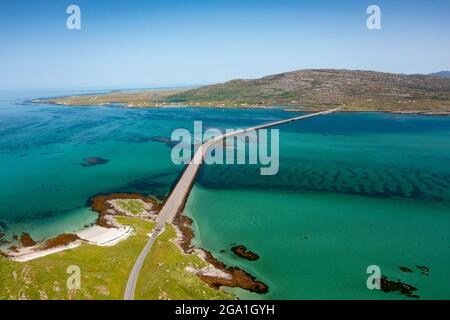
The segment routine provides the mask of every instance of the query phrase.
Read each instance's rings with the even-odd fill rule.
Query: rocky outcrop
[[[254,261],[259,259],[261,257],[255,253],[248,250],[247,249],[245,246],[241,245],[237,246],[235,246],[231,248],[231,251],[237,256],[250,261]]]
[[[20,241],[23,247],[32,247],[32,246],[36,245],[36,241],[34,241],[28,233],[22,233],[21,238],[20,236]]]

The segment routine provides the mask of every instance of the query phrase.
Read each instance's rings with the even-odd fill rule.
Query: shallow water
[[[0,91],[0,232],[6,233],[6,239],[26,231],[36,240],[52,237],[64,232],[74,232],[95,221],[98,216],[89,209],[87,203],[90,198],[98,194],[118,192],[136,192],[160,197],[167,195],[183,168],[171,162],[171,150],[161,137],[167,139],[175,128],[193,129],[193,120],[203,120],[205,127],[212,126],[218,127],[243,126],[286,117],[283,112],[267,113],[255,110],[243,111],[229,111],[205,109],[128,109],[116,107],[70,107],[33,104],[25,102],[35,98],[79,93],[70,91],[32,92],[17,92]],[[86,167],[85,158],[99,157],[106,160],[104,164]]]
[[[366,289],[367,265],[379,265],[383,274],[394,280],[399,279],[418,288],[420,298],[450,298],[450,279],[447,272],[450,262],[450,117],[374,114],[338,114],[280,126],[280,170],[277,176],[260,176],[258,165],[205,166],[187,204],[186,212],[195,218],[196,244],[210,250],[227,264],[240,266],[268,284],[271,291],[266,295],[256,295],[240,290],[231,290],[243,298],[274,299],[313,298],[406,298],[395,294]],[[8,238],[25,231],[38,240],[81,229],[98,217],[87,206],[88,199],[96,194],[116,192],[134,192],[157,196],[166,196],[183,168],[171,163],[171,149],[164,141],[176,127],[192,129],[194,120],[204,120],[204,127],[233,128],[245,127],[298,115],[277,110],[168,109],[127,109],[116,107],[70,107],[30,104],[23,101],[35,98],[77,93],[72,91],[2,92],[0,98],[0,231]],[[244,244],[262,258],[254,263],[235,257],[229,250],[232,244]],[[83,159],[92,157],[107,159],[103,165],[83,166]],[[430,267],[430,276],[421,275],[416,265]],[[401,272],[399,266],[413,268],[413,273]]]
[[[370,265],[379,265],[382,274],[393,280],[399,279],[418,288],[417,294],[422,298],[450,298],[450,205],[450,117],[403,116],[373,113],[375,114],[338,114],[299,122],[281,127],[280,171],[277,176],[260,176],[256,166],[216,166],[204,167],[185,210],[195,219],[195,244],[210,250],[227,264],[242,267],[270,286],[268,295],[256,295],[240,290],[231,290],[242,298],[305,299],[397,299],[406,297],[374,290],[368,290],[366,269]],[[231,254],[230,246],[242,243],[262,257],[254,263],[243,260]],[[416,266],[428,266],[431,271],[429,276],[422,275]],[[406,273],[399,270],[401,266],[410,267],[414,272]]]

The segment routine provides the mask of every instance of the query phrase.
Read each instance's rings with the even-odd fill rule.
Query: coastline
[[[98,214],[98,218],[95,225],[106,228],[115,228],[114,220],[110,220],[112,216],[127,216],[127,214],[121,211],[114,209],[108,201],[121,199],[128,200],[140,200],[147,203],[151,206],[150,213],[153,213],[153,218],[155,218],[159,212],[161,208],[161,204],[156,200],[152,198],[146,197],[144,195],[135,193],[134,194],[120,193],[113,193],[109,194],[103,194],[94,196],[89,199],[88,203],[92,210]],[[147,218],[151,219],[152,217],[151,215],[139,216],[137,217],[143,218]]]
[[[286,112],[315,112],[328,108],[341,107],[341,113],[383,113],[392,114],[415,115],[444,116],[450,116],[450,110],[394,110],[360,108],[351,109],[345,105],[307,106],[295,104],[267,104],[267,105],[247,103],[236,105],[225,105],[219,102],[215,103],[202,104],[197,102],[170,103],[131,104],[127,103],[119,103],[115,102],[95,104],[79,104],[67,103],[56,101],[45,101],[50,98],[42,98],[29,101],[33,104],[42,104],[62,106],[73,107],[117,107],[134,109],[185,108],[202,108],[225,109],[280,109]]]
[[[406,117],[400,117],[398,118],[413,119],[413,117],[404,116]],[[380,114],[380,117],[392,118],[396,118],[394,117],[388,116],[384,116]],[[271,288],[271,293],[276,291],[275,288]],[[63,109],[55,108],[56,111],[56,109],[61,110],[63,110],[64,113],[64,107]],[[220,218],[219,220],[216,220],[215,224],[216,223],[220,222]],[[224,261],[226,260],[218,256],[218,257]],[[233,262],[230,262],[229,265],[233,265]],[[83,199],[81,200],[84,201],[85,201],[87,197]],[[175,180],[175,177],[171,179],[169,180]],[[95,194],[96,193],[92,193],[87,195],[90,196],[91,194]],[[218,251],[213,251],[218,253],[220,251],[216,250]],[[233,243],[230,241],[226,242],[229,243]],[[202,247],[202,244],[200,244],[199,247]],[[237,238],[235,237],[231,237],[235,239]],[[245,297],[245,293],[244,295],[241,297]],[[195,230],[194,228],[194,231],[196,234]],[[194,244],[196,243],[194,240]],[[244,264],[244,268],[246,268]],[[57,255],[54,256],[58,256],[58,253]],[[196,217],[195,220],[197,220]],[[250,268],[250,267],[251,266],[247,267]],[[120,111],[119,109],[118,111]],[[263,112],[262,110],[261,112]],[[200,252],[199,254],[201,254]],[[227,259],[226,261],[228,261]],[[271,277],[270,279],[272,279]],[[431,121],[431,118],[430,119]],[[206,244],[205,245],[206,247]],[[108,249],[109,251],[109,248]]]
[[[181,233],[181,247],[186,254],[196,253],[202,260],[208,263],[209,273],[204,270],[196,270],[197,275],[211,287],[218,289],[222,286],[237,287],[260,294],[269,292],[268,286],[247,272],[237,267],[227,266],[212,255],[212,253],[200,248],[196,249],[192,248],[191,243],[193,233],[190,227],[192,223],[188,218],[181,218],[183,210],[198,171],[199,165],[195,163],[195,159],[203,156],[211,145],[227,136],[225,135],[204,144],[204,150],[196,153],[190,163],[185,169],[168,198],[162,207],[155,206],[154,219],[158,224],[148,241],[137,261],[144,260],[149,250],[145,251],[148,246],[149,249],[162,228],[160,224],[171,223],[176,226]],[[76,236],[86,237],[88,242],[101,245],[115,244],[117,238],[126,238],[132,233],[116,223],[112,216],[124,214],[114,209],[109,202],[117,199],[138,200],[144,203],[151,200],[139,194],[112,194],[95,196],[89,200],[92,209],[100,215],[96,223],[98,228],[110,229],[115,228],[125,234],[124,236],[114,234],[112,238],[102,237],[102,242],[92,238],[98,237],[95,229]],[[316,116],[336,112],[340,108],[336,108],[311,114],[303,115],[248,128],[242,131],[256,130]],[[137,279],[140,269],[133,268],[130,278],[134,275],[133,279]],[[53,252],[43,251],[39,254],[47,255]],[[63,245],[60,250],[65,250]],[[188,176],[184,174],[189,171]],[[181,189],[177,189],[180,184]],[[143,253],[145,257],[141,259]],[[134,296],[134,286],[132,292]],[[125,296],[127,297],[127,290]]]
[[[154,221],[161,210],[161,203],[154,199],[140,194],[113,193],[94,196],[88,200],[89,206],[99,215],[96,223],[75,233],[67,234],[61,234],[55,237],[36,242],[25,232],[20,239],[22,245],[18,247],[13,245],[6,251],[0,251],[0,257],[21,263],[29,261],[67,250],[74,249],[85,243],[100,246],[113,246],[135,234],[132,226],[125,226],[117,222],[114,216],[131,216],[117,210],[113,211],[109,201],[118,199],[139,200],[152,204],[152,216],[135,216],[144,220]],[[269,287],[244,270],[237,267],[228,266],[217,259],[208,251],[202,248],[196,248],[192,246],[191,241],[194,235],[191,225],[193,221],[188,217],[179,212],[171,224],[179,236],[173,241],[182,254],[195,255],[205,262],[208,266],[201,269],[190,268],[185,271],[194,273],[204,282],[214,289],[219,290],[221,286],[236,287],[260,294],[268,293]]]
[[[135,233],[132,227],[120,224],[114,217],[117,216],[131,216],[151,220],[155,217],[155,210],[159,211],[159,203],[155,200],[139,194],[130,194],[120,193],[118,194],[100,195],[92,197],[87,201],[90,203],[91,209],[97,213],[98,217],[95,223],[74,233],[66,234],[61,234],[51,238],[36,242],[24,231],[19,240],[20,246],[13,245],[6,250],[0,250],[0,256],[18,262],[25,262],[66,250],[75,248],[84,243],[100,246],[112,246],[126,239]],[[152,209],[148,216],[136,216],[115,210],[106,202],[112,199],[137,199],[142,200],[152,205]]]
[[[208,274],[204,275],[200,274],[199,277],[213,288],[220,289],[221,286],[225,286],[235,288],[240,288],[254,293],[263,294],[269,292],[269,287],[261,281],[256,279],[253,275],[237,267],[228,266],[214,257],[212,253],[202,248],[197,248],[192,245],[192,241],[194,234],[192,227],[193,220],[182,213],[179,212],[174,219],[173,224],[179,232],[180,236],[177,242],[180,249],[186,254],[195,254],[221,272],[227,274],[229,277],[220,277]]]

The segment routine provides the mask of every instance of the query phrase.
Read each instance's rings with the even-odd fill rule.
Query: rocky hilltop
[[[431,73],[430,75],[432,76],[436,76],[441,77],[450,78],[450,71],[438,71],[440,72]]]
[[[450,114],[450,78],[440,77],[429,75],[410,75],[356,70],[312,69],[289,72],[268,76],[258,79],[245,80],[241,79],[192,89],[131,92],[124,92],[87,96],[78,96],[34,101],[41,102],[70,105],[97,105],[118,104],[130,107],[161,107],[171,105],[181,106],[232,107],[258,107],[281,106],[302,110],[314,110],[337,106],[343,106],[346,111],[383,111],[405,113]]]
[[[411,111],[416,110],[442,112],[450,112],[450,79],[426,75],[408,75],[366,71],[340,70],[325,69],[321,70],[303,70],[273,75],[253,80],[233,80],[225,83],[202,87],[171,96],[172,99],[191,101],[209,101],[241,104],[275,105],[300,105],[308,107],[317,107],[341,105],[351,110],[368,110]]]

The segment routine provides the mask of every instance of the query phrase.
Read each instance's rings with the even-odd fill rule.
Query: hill
[[[407,75],[366,71],[336,70],[303,70],[273,75],[253,80],[235,80],[224,83],[202,87],[167,97],[176,100],[208,102],[243,105],[247,104],[266,105],[299,105],[313,107],[318,107],[342,105],[351,110],[387,110],[406,111],[411,110],[450,111],[450,79],[424,75]]]
[[[439,72],[432,73],[429,75],[434,76],[441,77],[450,78],[450,71],[441,71]]]
[[[116,93],[88,96],[80,96],[34,101],[70,105],[92,105],[119,104],[131,107],[159,107],[171,105],[180,106],[217,107],[225,108],[234,107],[259,107],[282,106],[292,109],[307,110],[316,110],[334,106],[343,106],[346,111],[381,111],[409,113],[450,114],[450,78],[439,77],[428,75],[411,75],[387,73],[371,71],[322,69],[317,70],[302,70],[272,75],[257,79],[246,80],[242,79],[192,89],[147,91],[124,93]]]

